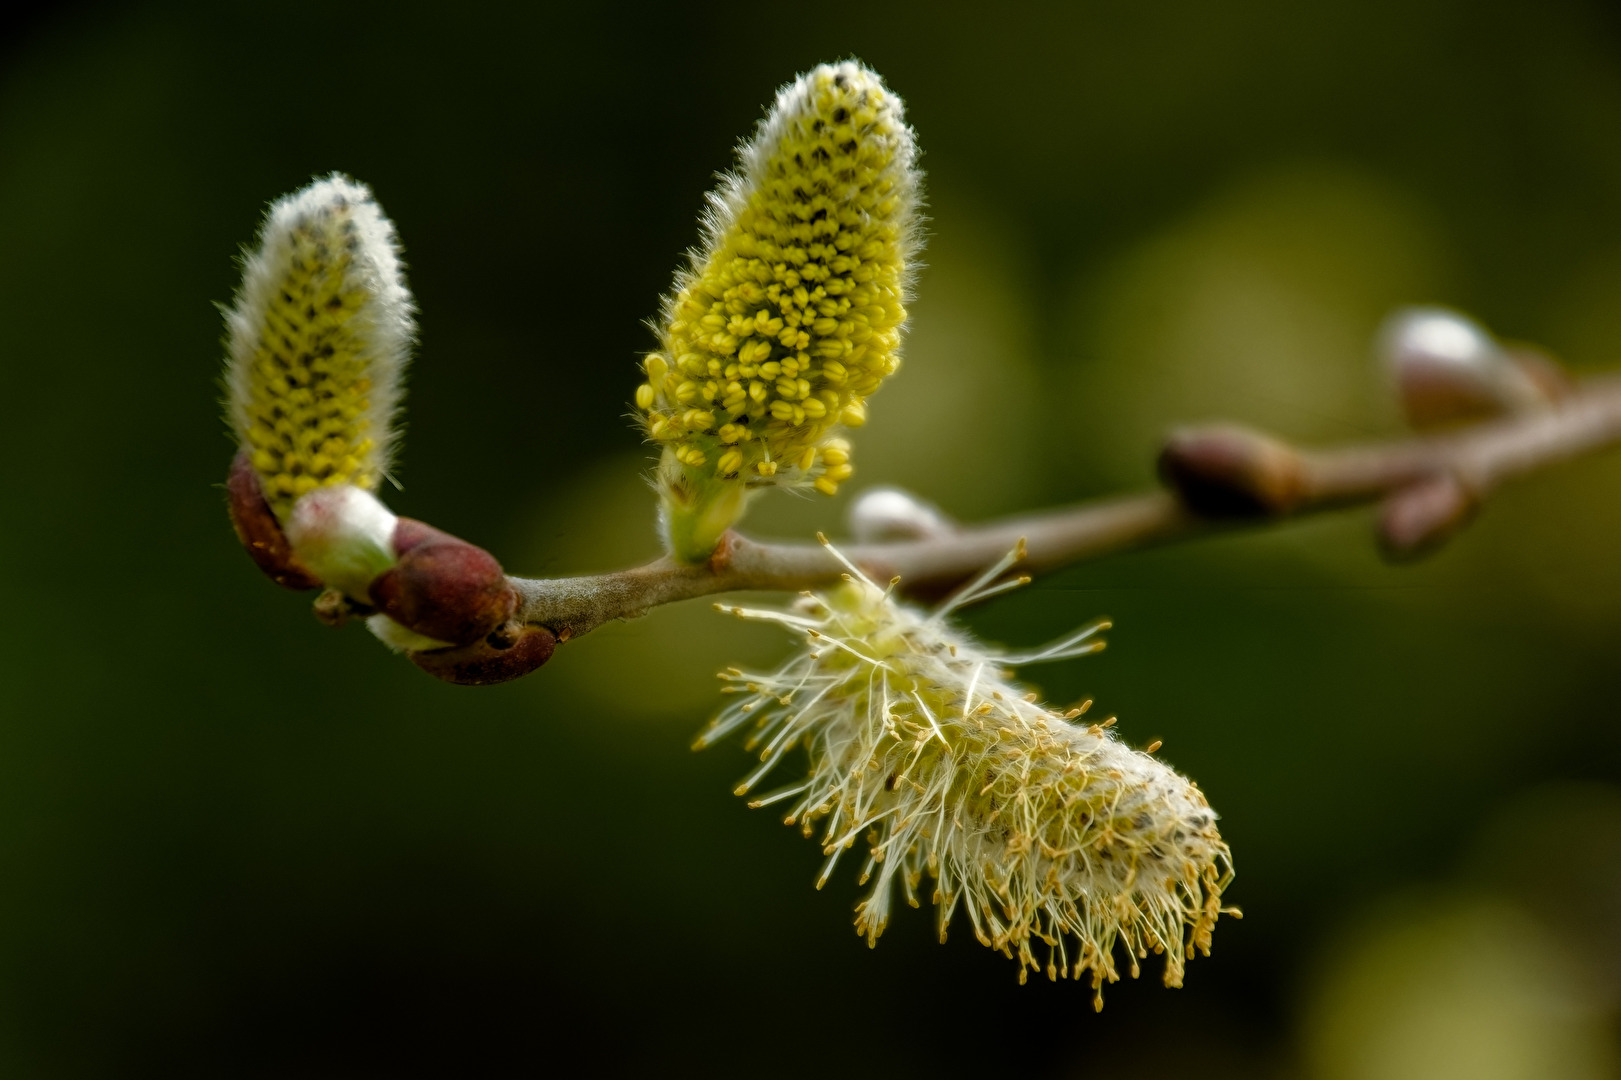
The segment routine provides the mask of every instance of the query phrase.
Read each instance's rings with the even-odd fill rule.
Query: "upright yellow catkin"
[[[853,61],[818,67],[783,89],[752,139],[739,148],[739,167],[710,198],[703,242],[665,300],[659,324],[660,348],[646,357],[636,403],[649,438],[663,448],[657,472],[668,545],[679,559],[698,562],[710,555],[723,532],[738,519],[750,491],[769,485],[809,486],[829,495],[852,473],[849,444],[833,432],[865,422],[867,399],[897,367],[913,258],[919,245],[919,182],[912,131],[905,124],[902,103],[874,72]]]
[[[896,890],[914,907],[932,891],[941,941],[959,909],[979,941],[1019,961],[1021,983],[1032,969],[1054,977],[1089,977],[1100,1009],[1102,984],[1118,978],[1117,946],[1134,977],[1149,953],[1163,955],[1165,984],[1181,986],[1186,959],[1208,950],[1218,915],[1237,913],[1219,902],[1232,874],[1231,858],[1203,792],[1156,757],[1123,745],[1111,725],[1076,723],[1086,706],[1063,713],[1046,707],[1010,679],[1009,667],[1096,652],[1101,621],[1026,656],[991,651],[947,623],[951,610],[1016,585],[990,583],[1014,561],[1010,557],[932,614],[898,604],[851,565],[846,585],[824,595],[807,594],[792,612],[722,608],[744,617],[774,621],[805,637],[805,647],[774,673],[723,672],[737,699],[697,740],[702,747],[745,727],[762,763],[737,789],[742,795],[802,750],[809,774],[750,803],[787,805],[786,821],[811,836],[820,822],[825,863],[817,887],[822,887],[844,851],[860,843],[867,849],[860,880],[874,885],[857,907],[856,930],[874,943],[887,924]],[[919,894],[925,874],[934,887]]]
[[[336,173],[274,203],[268,211],[255,248],[245,253],[242,284],[226,317],[229,335],[226,382],[229,423],[250,457],[272,511],[285,526],[294,501],[319,487],[346,485],[374,491],[388,467],[394,441],[392,426],[402,392],[402,379],[414,335],[414,303],[403,281],[394,229],[364,185]]]

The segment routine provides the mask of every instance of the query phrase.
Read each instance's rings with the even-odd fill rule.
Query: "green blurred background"
[[[1176,422],[1234,418],[1311,443],[1398,432],[1369,344],[1392,305],[1445,302],[1589,370],[1621,362],[1621,19],[1595,2],[1167,3],[691,6],[108,4],[35,8],[0,44],[0,1028],[5,1076],[515,1077],[557,1071],[809,1076],[996,1075],[1380,1080],[1615,1077],[1621,985],[1621,456],[1590,458],[1506,490],[1451,548],[1418,567],[1382,566],[1365,511],[1075,567],[971,614],[989,639],[1034,644],[1101,613],[1117,621],[1108,653],[1029,673],[1056,702],[1093,694],[1135,745],[1154,740],[1210,794],[1236,856],[1242,922],[1225,920],[1181,991],[1144,979],[1110,988],[1101,1016],[1076,983],[1016,985],[1014,966],[959,934],[937,946],[928,914],[904,912],[874,952],[851,932],[851,878],[814,892],[817,848],[728,793],[748,761],[735,745],[692,754],[722,666],[783,656],[788,640],[688,604],[575,641],[531,679],[481,691],[436,684],[355,629],[332,633],[255,572],[230,535],[218,486],[233,448],[219,418],[220,302],[267,201],[335,168],[370,182],[402,233],[423,327],[395,508],[487,545],[516,573],[612,569],[656,551],[640,443],[625,416],[648,317],[694,231],[703,193],[778,85],[817,61],[859,54],[904,95],[925,151],[933,229],[905,365],[857,439],[858,481],[902,483],[973,518],[1148,484],[1155,439]],[[760,533],[838,532],[845,503],[772,496],[752,521]]]

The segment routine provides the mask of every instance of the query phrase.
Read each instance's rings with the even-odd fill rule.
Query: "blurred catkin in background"
[[[1017,981],[988,950],[938,947],[927,918],[897,919],[873,952],[848,928],[858,890],[838,881],[811,891],[820,857],[728,793],[751,759],[687,746],[717,705],[715,669],[779,664],[784,642],[693,603],[595,632],[524,683],[474,692],[418,677],[355,632],[329,634],[251,573],[222,515],[218,303],[231,300],[235,256],[273,197],[337,170],[366,179],[402,232],[422,338],[395,508],[478,541],[519,574],[611,569],[657,552],[641,439],[628,416],[654,310],[718,171],[778,85],[818,63],[858,55],[906,99],[930,178],[930,235],[902,374],[871,401],[856,477],[902,484],[965,519],[1149,482],[1155,439],[1173,423],[1227,417],[1308,442],[1389,434],[1399,421],[1370,354],[1375,331],[1396,304],[1444,303],[1590,370],[1621,360],[1621,24],[1600,4],[1282,4],[1200,5],[883,5],[846,22],[764,10],[739,41],[681,8],[486,6],[324,14],[320,49],[261,13],[179,3],[69,5],[40,14],[0,48],[0,604],[0,1061],[15,1075],[441,1075],[543,1070],[567,1040],[613,1071],[658,1065],[727,1073],[825,1073],[791,1010],[883,987],[882,1012],[816,1015],[853,1072],[981,1072],[1007,1063],[1006,1037],[941,1021],[941,1000],[1018,1018],[1020,1066],[1039,1076],[1586,1077],[1615,1075],[1616,1000],[1605,945],[1621,933],[1605,875],[1554,872],[1613,841],[1621,756],[1614,669],[1621,631],[1621,460],[1601,456],[1510,489],[1437,560],[1395,570],[1376,561],[1364,514],[1084,565],[968,614],[988,640],[1045,641],[1100,613],[1116,622],[1106,654],[1037,672],[1044,701],[1091,698],[1212,793],[1243,870],[1226,895],[1246,909],[1177,992],[1126,982],[1093,1017],[1086,986]],[[762,501],[750,528],[800,538],[837,526],[849,493]]]

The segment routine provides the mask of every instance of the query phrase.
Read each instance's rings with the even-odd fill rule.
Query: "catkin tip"
[[[259,477],[268,503],[283,522],[295,499],[321,486],[346,485],[374,491],[388,468],[396,443],[394,426],[414,332],[414,304],[403,278],[395,230],[365,185],[335,173],[275,202],[268,210],[254,246],[244,253],[242,283],[226,315],[228,354],[225,379],[229,423]]]
[[[853,474],[849,444],[834,433],[864,423],[868,399],[897,367],[919,235],[919,181],[914,140],[900,100],[870,68],[847,62],[817,67],[781,90],[766,118],[738,151],[738,167],[711,197],[702,243],[678,277],[658,319],[659,347],[645,358],[634,400],[648,438],[663,448],[658,481],[675,513],[701,516],[723,487],[802,486],[831,495]]]

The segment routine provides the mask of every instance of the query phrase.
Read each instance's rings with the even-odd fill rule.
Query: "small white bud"
[[[396,563],[393,539],[398,518],[370,493],[348,484],[318,488],[300,497],[293,506],[285,532],[299,559],[324,583],[363,603],[371,603],[367,587],[378,575]]]
[[[393,652],[409,652],[445,648],[452,644],[421,634],[402,625],[386,614],[380,612],[366,619],[366,626],[374,636]]]
[[[893,487],[878,487],[864,491],[852,504],[848,513],[848,522],[852,534],[857,541],[863,543],[896,540],[922,540],[946,535],[953,531],[953,522],[937,508],[902,489]]]
[[[1394,382],[1407,418],[1414,428],[1427,428],[1451,422],[1534,410],[1549,405],[1548,395],[1527,370],[1483,327],[1459,313],[1438,306],[1400,309],[1388,318],[1379,333],[1377,347],[1381,362]]]

